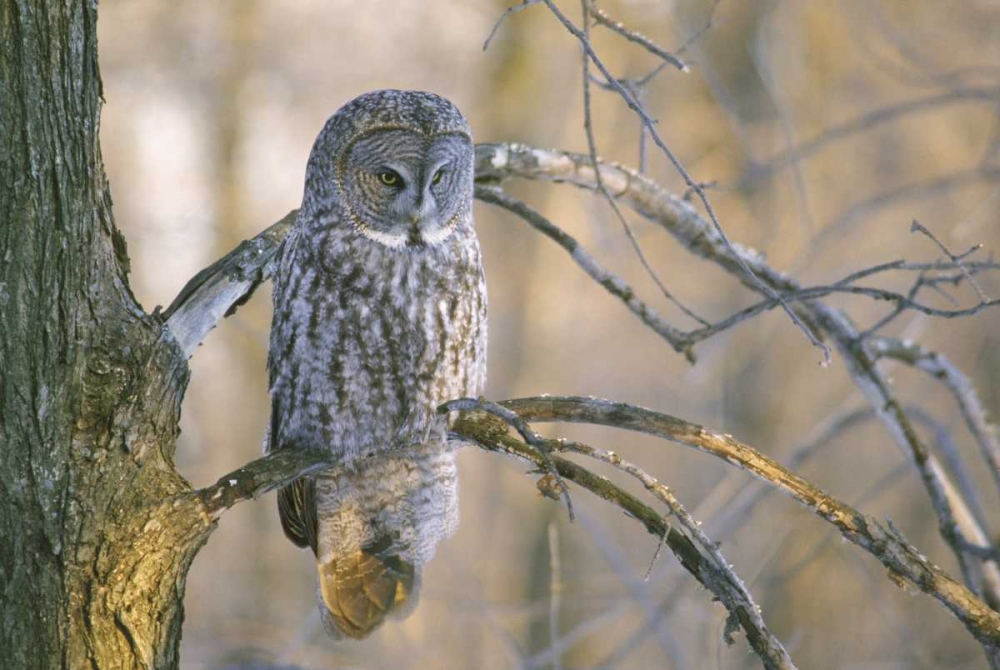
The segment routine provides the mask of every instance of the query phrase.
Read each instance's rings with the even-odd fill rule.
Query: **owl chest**
[[[321,441],[339,444],[349,451],[365,451],[403,442],[425,441],[438,405],[448,399],[480,393],[484,374],[485,303],[480,280],[458,280],[453,272],[439,272],[418,265],[380,276],[361,267],[343,267],[337,274],[315,277],[292,308],[295,343],[286,362],[291,376],[296,378],[298,416],[294,428]]]

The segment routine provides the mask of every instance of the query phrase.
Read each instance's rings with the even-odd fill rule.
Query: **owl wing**
[[[310,547],[315,554],[317,547],[318,521],[316,516],[315,483],[313,477],[303,477],[281,488],[278,492],[278,505],[280,521],[285,535],[295,544],[300,547]],[[273,451],[283,447],[279,440],[281,415],[278,399],[272,395],[271,420],[269,432],[269,450]]]
[[[278,501],[279,515],[284,532],[289,539],[299,547],[310,547],[315,554],[317,550],[317,525],[315,497],[315,481],[310,476],[296,481],[278,491]]]
[[[315,553],[317,545],[317,524],[315,498],[315,481],[306,476],[278,490],[278,508],[282,527],[287,537],[299,547],[311,547]],[[288,335],[273,325],[268,360],[268,385],[271,392],[271,412],[267,451],[271,452],[290,446],[281,442],[281,431],[282,409],[279,401],[283,391],[278,383],[279,367],[275,355],[281,348],[281,338]],[[282,278],[289,274],[288,266],[294,262],[294,252],[299,229],[294,225],[277,252],[274,293],[280,297],[284,289]]]

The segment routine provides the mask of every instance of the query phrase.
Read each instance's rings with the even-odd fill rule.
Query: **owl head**
[[[451,102],[430,92],[382,90],[362,95],[343,106],[329,120],[315,142],[308,164],[301,219],[317,226],[349,227],[353,232],[391,249],[419,248],[439,244],[462,226],[471,226],[474,147],[468,122]]]

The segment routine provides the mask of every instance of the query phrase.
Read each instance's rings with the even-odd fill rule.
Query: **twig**
[[[647,275],[652,279],[663,295],[686,315],[705,326],[707,322],[689,309],[673,296],[648,261],[628,221],[603,183],[598,166],[597,148],[593,130],[590,85],[589,60],[585,52],[581,56],[582,68],[582,80],[585,134],[587,139],[589,154],[595,177],[597,189],[611,207],[624,230]],[[589,40],[588,0],[580,0],[584,17],[584,37]]]
[[[503,208],[519,216],[537,230],[554,241],[566,250],[581,269],[610,293],[622,300],[628,309],[672,346],[676,351],[685,353],[689,361],[694,362],[694,355],[687,340],[681,331],[673,327],[649,305],[637,297],[634,290],[625,281],[602,266],[598,262],[578,241],[528,205],[496,188],[477,186],[475,194],[477,199]]]
[[[570,33],[580,42],[586,54],[612,86],[644,123],[656,145],[660,148],[688,186],[697,194],[717,234],[731,253],[734,260],[752,283],[767,296],[777,300],[796,326],[804,332],[811,343],[824,353],[823,365],[829,365],[831,353],[829,347],[822,343],[808,326],[792,310],[769,285],[759,279],[740,253],[737,253],[725,232],[703,188],[693,178],[676,156],[664,142],[655,129],[655,122],[629,91],[619,84],[594,51],[589,41],[581,30],[574,25],[558,8],[551,0],[544,0],[545,4]]]
[[[592,0],[585,0],[584,10],[591,15],[596,23],[605,27],[620,35],[630,42],[639,45],[650,53],[658,57],[668,64],[683,72],[690,71],[683,60],[661,48],[649,39],[639,33],[626,29],[622,23],[613,20],[601,9],[597,7]]]
[[[963,259],[974,253],[982,248],[981,244],[975,245],[965,252],[958,255],[954,254],[924,226],[914,219],[911,225],[911,232],[919,232],[923,234],[933,241],[943,253],[947,255],[951,261],[955,263],[979,296],[981,302],[989,302],[989,298],[977,283],[969,270],[964,266]]]
[[[861,335],[862,339],[879,330],[898,315],[910,310],[932,316],[944,318],[958,318],[974,315],[986,309],[1000,306],[1000,299],[995,299],[966,308],[945,309],[932,307],[918,302],[913,299],[917,288],[926,285],[925,281],[916,283],[907,296],[893,291],[872,287],[846,286],[838,282],[832,285],[804,288],[793,292],[783,293],[781,297],[788,303],[806,302],[834,294],[845,294],[865,296],[876,300],[894,303],[893,311],[873,325]],[[707,327],[684,334],[682,340],[689,346],[734,326],[741,322],[778,306],[778,302],[770,298],[738,311]]]
[[[543,0],[522,0],[521,4],[512,6],[503,12],[494,25],[488,37],[484,42],[482,49],[486,51],[501,25],[508,17],[509,15],[523,10],[540,3]]]
[[[541,457],[545,464],[545,469],[555,478],[557,487],[566,505],[570,521],[575,520],[575,516],[569,490],[552,460],[550,442],[538,434],[522,419],[515,413],[503,406],[484,399],[460,398],[442,404],[438,409],[439,413],[446,414],[455,411],[481,411],[495,416],[515,428],[526,443],[538,450]]]

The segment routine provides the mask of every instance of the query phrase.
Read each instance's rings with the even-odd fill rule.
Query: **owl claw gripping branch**
[[[385,90],[361,95],[337,111],[318,136],[308,162],[304,195],[298,218],[284,244],[276,275],[268,367],[272,405],[267,451],[285,448],[327,450],[342,457],[343,467],[292,483],[279,492],[279,513],[285,534],[298,546],[311,548],[317,559],[319,608],[328,632],[339,637],[365,638],[391,614],[405,616],[416,605],[422,565],[433,556],[437,542],[453,534],[458,522],[456,464],[436,415],[436,407],[449,399],[481,394],[486,379],[486,287],[472,216],[474,146],[467,121],[452,103],[431,93]]]

